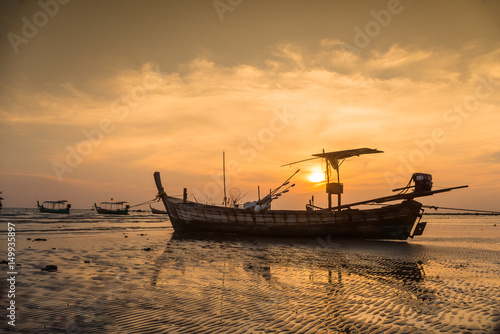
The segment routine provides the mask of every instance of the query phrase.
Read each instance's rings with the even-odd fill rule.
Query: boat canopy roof
[[[63,204],[69,201],[65,200],[60,200],[58,201],[45,201],[42,203],[56,204],[58,203]]]
[[[116,205],[120,205],[122,204],[129,203],[125,201],[120,201],[122,202],[101,202],[100,204]]]
[[[360,149],[342,150],[344,151],[325,152],[317,154],[313,154],[313,156],[320,157],[328,159],[343,159],[355,156],[358,156],[362,154],[383,153],[383,151],[380,151],[376,149],[364,148],[358,148]]]
[[[384,152],[376,149],[364,148],[360,148],[356,149],[346,150],[341,151],[325,152],[316,154],[312,154],[313,158],[310,158],[293,162],[288,164],[282,165],[282,167],[292,165],[298,163],[307,161],[320,158],[324,158],[330,162],[334,165],[333,161],[340,160],[355,156],[359,156],[362,154],[383,153]]]

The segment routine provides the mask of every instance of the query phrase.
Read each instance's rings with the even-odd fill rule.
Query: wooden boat
[[[168,212],[163,210],[159,210],[152,207],[150,206],[152,205],[149,205],[150,209],[153,214],[168,214]]]
[[[44,201],[41,206],[37,200],[37,206],[41,214],[42,213],[60,213],[69,214],[71,206],[71,204],[66,204],[69,202],[66,200],[61,200],[57,201]]]
[[[394,239],[404,240],[423,234],[426,223],[420,221],[423,212],[422,205],[413,198],[427,196],[468,186],[449,188],[432,191],[432,175],[422,173],[415,173],[406,187],[394,190],[399,194],[355,203],[342,205],[341,198],[343,187],[339,177],[339,167],[346,158],[367,154],[383,152],[373,149],[364,148],[358,149],[315,154],[313,159],[321,158],[326,160],[326,185],[328,197],[328,208],[318,208],[311,200],[304,210],[270,210],[270,203],[294,186],[289,184],[290,180],[299,170],[281,185],[265,197],[257,201],[244,203],[243,208],[235,207],[221,207],[197,203],[187,200],[187,192],[185,188],[183,199],[175,198],[166,194],[162,185],[159,172],[155,172],[154,177],[159,192],[158,197],[162,199],[173,227],[175,231],[228,233],[280,237],[312,237],[327,236],[335,238]],[[356,209],[351,207],[365,204],[383,203],[402,199],[400,203],[367,209]],[[330,182],[332,168],[337,171],[337,182]],[[338,205],[333,208],[331,198],[332,193],[338,196]],[[291,164],[306,161],[302,160]]]
[[[94,205],[95,208],[97,213],[104,214],[126,215],[127,215],[130,207],[130,205],[124,203],[128,203],[129,202],[122,201],[120,202],[101,202],[99,206],[97,206],[95,202]]]

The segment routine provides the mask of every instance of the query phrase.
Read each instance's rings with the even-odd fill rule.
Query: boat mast
[[[336,167],[337,175],[337,182],[340,186],[340,179],[339,168],[340,166],[337,158],[335,158],[334,161],[335,165],[333,166]],[[338,195],[338,205],[340,208],[341,204],[341,196],[342,192],[340,192],[336,195]],[[337,211],[341,211],[341,209],[340,209]]]
[[[330,182],[330,167],[329,160],[327,159],[325,159],[326,165],[326,174],[327,184],[331,183]],[[332,193],[328,192],[328,208],[331,209],[332,207],[332,203],[331,194]],[[325,151],[323,148],[323,153],[325,153]]]
[[[226,208],[227,200],[226,193],[226,189],[225,172],[225,153],[223,150],[223,176],[224,192],[224,205]]]
[[[326,183],[328,198],[328,208],[332,210],[332,202],[331,195],[336,194],[338,198],[338,207],[340,212],[341,202],[341,195],[343,191],[343,186],[340,182],[340,177],[339,168],[342,163],[343,162],[339,163],[339,159],[335,157],[325,157],[326,164],[327,168],[326,167],[327,185]],[[337,183],[330,183],[330,167],[337,171]],[[324,154],[324,149],[323,152]]]

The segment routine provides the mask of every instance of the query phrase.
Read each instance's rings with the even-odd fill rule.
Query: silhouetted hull
[[[154,214],[168,214],[168,212],[161,210],[156,209],[152,207],[151,208],[151,204],[150,206],[151,212]]]
[[[98,207],[100,206],[95,206],[96,212],[100,214],[104,214],[123,215],[128,215],[128,209],[112,210],[105,209]]]
[[[192,202],[187,202],[165,195],[164,200],[174,231],[214,232],[219,233],[231,233],[264,236],[285,237],[314,237],[323,236],[373,239],[395,239],[404,240],[413,236],[413,232],[416,228],[416,221],[420,216],[421,203],[411,200],[406,200],[399,204],[364,210],[347,209],[340,212],[327,210],[316,211],[298,210],[269,210],[257,213],[253,210],[234,209],[200,204]]]
[[[100,209],[96,209],[97,213],[101,214],[105,214],[122,215],[128,215],[128,210],[112,210]]]
[[[61,209],[54,209],[46,208],[42,206],[39,206],[39,212],[42,213],[56,213],[65,214],[69,214],[70,210],[69,208]]]

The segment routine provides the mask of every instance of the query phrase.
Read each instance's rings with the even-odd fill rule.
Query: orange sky
[[[323,188],[306,179],[321,163],[312,161],[289,168],[280,165],[305,158],[315,153],[365,147],[381,149],[384,153],[346,160],[341,170],[345,202],[387,195],[396,187],[404,186],[414,171],[433,173],[436,188],[468,184],[470,188],[421,200],[427,204],[500,211],[500,135],[498,130],[500,122],[500,3],[493,1],[277,1],[76,1],[49,1],[1,2],[0,79],[0,187],[7,207],[35,207],[36,201],[66,199],[76,208],[90,208],[92,204],[112,198],[136,204],[155,197],[152,173],[160,170],[168,193],[176,195],[185,187],[201,201],[221,202],[222,151],[226,152],[228,188],[238,187],[248,201],[256,198],[258,184],[263,189],[275,188],[298,168],[302,170],[294,179],[298,185],[275,204],[276,208],[303,208],[313,193],[319,206],[327,204]]]

